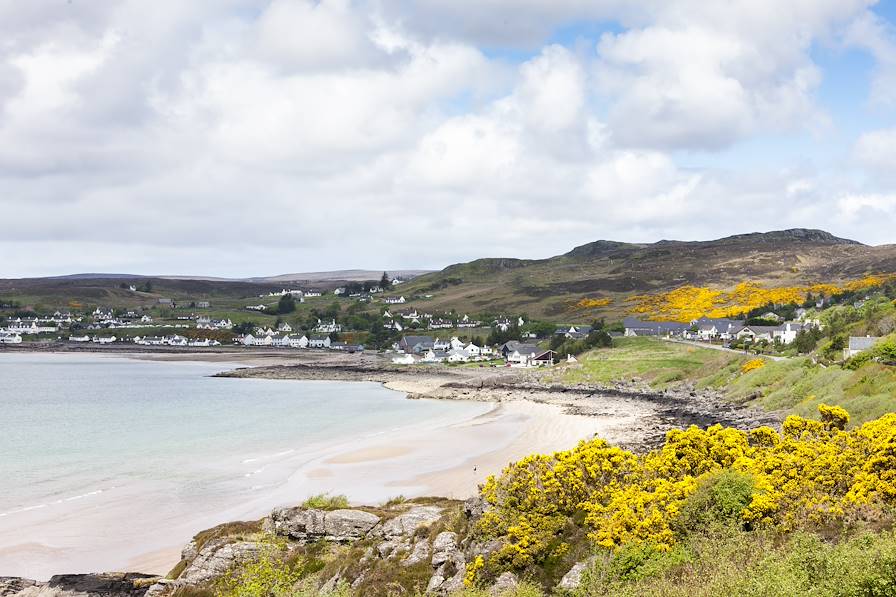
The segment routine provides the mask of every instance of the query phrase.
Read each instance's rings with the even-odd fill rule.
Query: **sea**
[[[376,383],[219,378],[211,375],[238,364],[141,360],[92,353],[54,354],[17,352],[0,354],[0,576],[20,575],[43,580],[53,573],[89,572],[127,566],[134,556],[168,549],[205,527],[241,516],[258,516],[273,506],[297,503],[315,491],[346,493],[355,501],[389,497],[388,482],[365,468],[356,485],[346,486],[344,479],[329,486],[325,471],[297,479],[298,470],[326,454],[328,447],[362,445],[366,439],[469,420],[488,411],[489,404],[409,399]]]

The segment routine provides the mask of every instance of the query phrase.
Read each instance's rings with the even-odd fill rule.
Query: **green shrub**
[[[702,481],[694,493],[686,499],[674,527],[679,534],[686,535],[694,531],[700,531],[720,526],[738,525],[742,519],[742,513],[751,502],[754,490],[754,480],[749,474],[727,469]]]

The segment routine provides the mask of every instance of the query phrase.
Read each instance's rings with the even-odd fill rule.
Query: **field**
[[[687,381],[707,385],[721,385],[728,372],[733,376],[747,357],[734,354],[648,338],[615,338],[613,349],[599,349],[583,354],[578,363],[562,367],[551,373],[549,380],[567,384],[584,383],[607,383],[626,380],[639,379],[656,388],[662,388],[674,383]]]
[[[578,363],[559,367],[545,374],[546,381],[565,384],[586,383],[609,383],[620,381],[641,380],[657,390],[686,382],[697,388],[716,388],[732,401],[783,413],[812,417],[821,403],[840,405],[852,413],[852,422],[857,425],[896,410],[896,368],[871,361],[854,371],[836,365],[824,366],[813,363],[811,357],[798,357],[780,360],[759,359],[761,366],[745,372],[745,364],[756,359],[742,355],[649,338],[621,338],[614,341],[614,348],[594,350],[581,356]]]

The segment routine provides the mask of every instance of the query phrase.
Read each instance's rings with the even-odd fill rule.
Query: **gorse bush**
[[[548,455],[531,455],[507,467],[499,477],[489,477],[481,492],[489,507],[476,528],[483,539],[499,538],[504,545],[488,557],[484,567],[493,575],[505,570],[520,570],[562,556],[570,547],[566,539],[571,521],[584,528],[595,547],[616,550],[634,543],[659,552],[671,551],[692,528],[717,523],[788,532],[805,527],[841,528],[896,503],[896,414],[890,414],[845,432],[848,415],[842,408],[821,405],[821,421],[792,416],[784,421],[782,434],[765,426],[746,432],[717,425],[704,430],[695,427],[670,431],[662,448],[640,456],[598,440],[582,442],[576,448]]]

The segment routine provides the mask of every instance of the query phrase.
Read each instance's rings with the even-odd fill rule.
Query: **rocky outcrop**
[[[446,531],[437,535],[433,542],[431,564],[433,568],[433,574],[427,586],[427,592],[446,594],[463,588],[463,582],[466,571],[466,562],[464,554],[459,547],[457,533]]]
[[[443,513],[443,509],[435,506],[416,506],[397,516],[388,520],[382,525],[381,532],[382,536],[388,539],[398,537],[405,537],[412,536],[418,528],[431,525],[442,517]]]
[[[38,584],[36,581],[15,577],[0,577],[0,597],[7,597],[20,594],[25,588],[32,587]]]
[[[270,518],[265,524],[265,529],[299,542],[309,542],[322,540],[340,543],[356,541],[364,537],[381,522],[378,516],[361,510],[343,509],[329,511],[300,508],[281,508],[273,511]]]
[[[221,577],[236,565],[256,561],[259,557],[263,547],[260,543],[247,541],[233,542],[225,538],[211,541],[202,548],[193,560],[184,570],[177,579],[179,584],[188,585],[201,585]]]
[[[78,574],[53,576],[48,582],[38,582],[26,579],[5,577],[0,577],[0,597],[144,597],[148,588],[158,577],[135,573],[103,573],[101,574]]]

